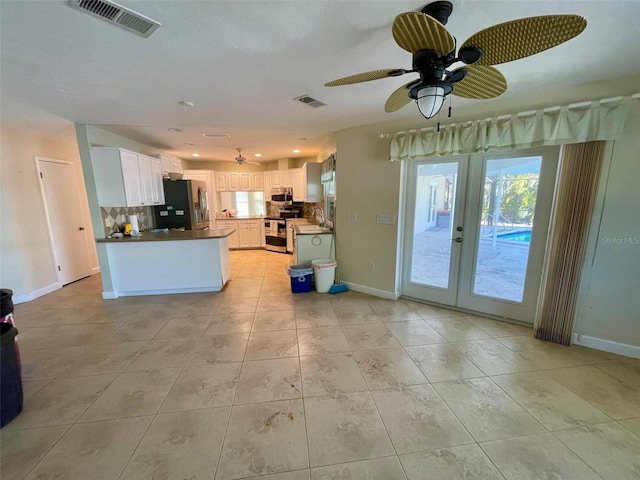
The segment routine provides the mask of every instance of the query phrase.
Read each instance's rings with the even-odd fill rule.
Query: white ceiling
[[[0,92],[2,124],[30,128],[74,141],[72,122],[95,124],[119,134],[188,159],[195,150],[202,160],[230,160],[236,156],[235,147],[242,147],[244,156],[263,153],[261,160],[315,156],[335,130],[393,120],[398,124],[428,125],[412,104],[390,115],[382,109],[389,94],[410,79],[409,75],[349,86],[329,88],[322,86],[328,81],[351,74],[383,68],[411,68],[411,55],[398,47],[391,38],[391,25],[397,13],[421,9],[426,1],[251,1],[119,0],[121,4],[163,24],[150,38],[143,38],[69,7],[66,0],[26,1],[0,1]],[[454,10],[447,27],[461,43],[473,33],[494,24],[521,17],[561,13],[577,13],[588,19],[587,29],[577,37],[549,51],[498,67],[510,85],[504,96],[493,100],[465,100],[453,97],[454,116],[482,108],[491,109],[524,98],[539,99],[553,89],[565,91],[595,82],[640,75],[640,27],[640,1],[453,0]],[[315,109],[292,100],[305,93],[329,105]],[[231,138],[204,139],[200,133],[229,133]],[[192,108],[179,105],[182,100],[196,103]],[[170,126],[183,131],[170,133]]]

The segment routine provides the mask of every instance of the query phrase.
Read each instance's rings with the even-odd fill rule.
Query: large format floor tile
[[[151,416],[140,417],[81,424],[76,424],[69,429],[60,441],[56,444],[30,473],[26,479],[33,480],[43,480],[64,478],[71,479],[78,479],[89,478],[99,480],[109,480],[118,478],[154,417]]]
[[[156,416],[133,455],[120,479],[125,480],[132,480],[160,477],[170,479],[195,478],[212,478],[220,453],[230,411],[230,407],[165,414]]]
[[[242,363],[222,363],[220,364],[213,364],[190,366],[186,367],[180,374],[161,407],[160,412],[170,412],[232,405],[240,373]]]
[[[313,468],[311,471],[311,480],[359,479],[376,480],[405,480],[406,478],[397,457],[386,457],[335,465],[324,467]]]
[[[521,405],[535,418],[549,430],[556,430],[578,426],[607,422],[612,419],[561,384],[550,378],[547,372],[536,372],[511,375],[496,376],[492,378],[504,391]]]
[[[616,423],[607,423],[593,426],[589,426],[555,432],[556,437],[605,479],[614,480],[628,480],[637,479],[640,472],[640,438]]]
[[[248,361],[244,363],[238,385],[234,403],[239,404],[255,403],[269,401],[302,398],[302,392],[299,362],[299,358],[280,358],[258,361]]]
[[[402,454],[472,443],[475,441],[430,384],[398,389],[377,390],[371,393],[397,453]]]
[[[308,468],[307,443],[302,400],[289,400],[246,405],[241,405],[233,407],[215,480],[226,480]]]
[[[437,390],[471,434],[477,442],[509,438],[545,432],[544,427],[508,396],[488,378],[474,379],[440,383],[434,385]]]
[[[368,392],[357,392],[330,397],[317,397],[305,398],[305,410],[307,422],[310,461],[312,467],[367,459],[394,454],[394,450],[386,431],[371,397]]]
[[[402,455],[399,457],[409,480],[441,479],[454,480],[504,480],[504,478],[477,444],[449,448]]]
[[[388,348],[390,349],[371,350],[355,352],[354,355],[358,365],[370,390],[392,387],[429,383],[420,370],[402,348]]]
[[[53,478],[122,480],[150,478],[220,480],[365,480],[602,478],[614,480],[640,477],[640,361],[582,347],[567,347],[534,339],[528,328],[406,300],[381,299],[353,291],[338,294],[292,293],[287,268],[292,258],[288,255],[255,250],[231,253],[231,280],[221,292],[130,297],[103,301],[100,276],[92,276],[28,303],[16,305],[24,391],[24,411],[0,431],[2,480],[32,480]]]
[[[550,433],[484,443],[480,446],[508,480],[513,480],[525,478],[537,479],[542,478],[560,478],[568,480],[597,480],[601,478],[586,464],[552,435]]]
[[[354,359],[352,354],[334,354],[330,355],[313,355],[300,357],[300,362],[302,374],[304,397],[328,395],[358,391],[365,391],[367,388],[359,368]]]

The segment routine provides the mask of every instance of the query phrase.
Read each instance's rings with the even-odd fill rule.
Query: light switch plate
[[[381,224],[395,224],[396,222],[396,217],[395,215],[391,215],[377,214],[376,219],[376,223]]]

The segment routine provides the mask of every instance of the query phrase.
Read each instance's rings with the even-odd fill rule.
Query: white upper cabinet
[[[154,183],[153,186],[153,201],[154,205],[163,205],[165,202],[165,200],[162,175],[163,175],[161,159],[151,157],[151,164]]]
[[[92,164],[96,181],[96,187],[99,205],[106,207],[120,207],[149,206],[164,203],[164,193],[161,188],[157,195],[155,188],[162,183],[161,163],[154,166],[152,157],[122,149],[103,147],[93,147],[91,151]]]
[[[142,193],[142,205],[154,205],[154,198],[153,191],[155,183],[153,177],[153,173],[151,161],[151,157],[143,155],[138,155],[138,165],[140,176],[140,181]]]
[[[272,176],[270,171],[268,171],[263,173],[263,188],[265,199],[266,200],[270,200],[271,196],[272,184]]]
[[[227,173],[225,172],[215,172],[215,181],[216,191],[220,192],[224,192],[229,191],[228,178],[229,178]]]
[[[175,173],[181,173],[183,172],[180,159],[171,155],[161,154],[157,154],[152,156],[161,160],[161,164],[162,174]]]
[[[228,172],[227,176],[228,174],[229,181],[228,183],[229,191],[239,191],[240,189],[240,174],[236,172]]]
[[[263,181],[264,177],[263,173],[252,173],[251,176],[251,186],[253,191],[263,191],[264,187],[264,183]]]
[[[263,173],[241,172],[214,172],[215,179],[216,191],[221,192],[250,191],[263,191]]]
[[[120,155],[121,177],[118,176],[117,161],[118,150],[110,150],[108,151],[102,151],[103,154],[110,154],[108,159],[104,158],[100,161],[100,166],[105,168],[100,176],[96,175],[99,202],[101,206],[144,206],[142,188],[140,177],[138,155],[132,152],[124,151],[120,151]],[[117,182],[122,179],[124,190],[115,189],[111,192],[117,199],[113,198],[115,203],[108,203],[107,199],[111,197],[108,192],[103,191],[102,201],[100,197],[100,183],[104,188],[106,180],[108,183]],[[113,176],[113,178],[106,179],[109,176]],[[94,173],[96,169],[96,165],[94,165]],[[121,194],[125,194],[123,199]]]
[[[302,202],[306,200],[307,194],[306,183],[303,177],[303,169],[296,169],[290,171],[291,179],[291,186],[293,193],[293,201]]]

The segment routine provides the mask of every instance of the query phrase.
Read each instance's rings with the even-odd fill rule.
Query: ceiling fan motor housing
[[[448,1],[436,1],[425,6],[421,11],[426,14],[438,20],[441,24],[446,25],[449,17],[452,13],[453,7],[452,3]]]

